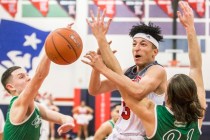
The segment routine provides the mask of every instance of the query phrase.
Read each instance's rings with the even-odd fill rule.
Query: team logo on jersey
[[[185,122],[174,121],[174,125],[177,127],[186,127],[187,123]]]
[[[0,66],[6,69],[10,67],[15,65],[20,66],[24,68],[28,71],[30,71],[33,67],[32,63],[35,57],[38,57],[43,47],[45,40],[45,39],[49,33],[50,32],[45,32],[30,26],[23,23],[7,20],[2,19],[1,21],[0,19]]]
[[[35,116],[37,117],[33,120],[31,124],[34,126],[36,127],[34,128],[37,128],[41,125],[42,121],[41,117],[39,116]]]
[[[137,82],[139,82],[141,80],[141,76],[137,75],[133,80],[132,78],[132,81]]]

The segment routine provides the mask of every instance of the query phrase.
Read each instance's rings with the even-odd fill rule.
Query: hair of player
[[[196,121],[200,118],[203,117],[203,112],[205,109],[201,107],[201,105],[198,98],[197,92],[197,88],[195,82],[188,76],[184,74],[175,74],[170,80],[167,89],[167,100],[166,102],[171,105],[171,110],[173,111],[175,119],[180,122],[189,122]]]
[[[2,74],[1,81],[2,84],[6,91],[7,90],[10,94],[10,91],[6,88],[6,84],[7,84],[12,72],[16,70],[22,68],[19,66],[13,66],[9,68]]]
[[[138,24],[131,27],[133,28],[131,28],[129,33],[130,37],[134,37],[137,33],[143,33],[148,34],[152,36],[154,38],[159,42],[161,42],[163,40],[163,36],[161,35],[161,31],[160,27],[153,24],[154,23],[149,22],[149,23],[147,26],[145,23],[141,22]]]
[[[114,110],[117,106],[121,106],[121,104],[119,103],[117,103],[111,106],[111,110]]]

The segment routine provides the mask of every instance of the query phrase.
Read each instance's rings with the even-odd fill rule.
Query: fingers
[[[109,27],[111,23],[112,19],[109,19],[107,23],[107,27],[109,30]]]
[[[81,60],[82,62],[88,65],[92,66],[91,62],[85,61],[86,60]]]
[[[118,50],[115,50],[111,51],[115,54],[117,51]]]
[[[177,15],[180,20],[181,20],[182,16],[180,11],[177,11]]]
[[[112,41],[109,41],[108,44],[111,45]]]
[[[107,33],[112,20],[113,19],[109,19],[106,25],[106,32],[104,33]]]
[[[91,23],[87,18],[86,20],[87,24],[91,27]]]
[[[101,21],[104,21],[105,15],[106,17],[106,9],[104,9],[102,14]]]
[[[93,57],[97,54],[96,53],[95,51],[88,51],[90,52],[86,53],[86,55],[91,55],[89,56]]]
[[[99,22],[102,22],[103,24],[106,14],[106,9],[104,9],[102,15],[101,15],[100,11],[100,7],[98,7],[96,20],[92,9],[91,11],[90,9],[90,16],[92,20],[92,22],[97,22],[95,21]],[[108,25],[110,25],[110,22],[112,21],[108,21]],[[91,22],[86,19],[87,22],[90,23],[91,23]]]
[[[98,7],[97,16],[97,21],[100,21],[100,7]]]
[[[61,136],[63,132],[62,130],[58,130],[59,137],[60,136]]]
[[[179,5],[183,12],[185,11],[184,1],[183,3],[183,1],[179,1]]]
[[[67,25],[67,28],[70,28],[71,30],[71,28],[74,23],[71,23]]]
[[[91,61],[81,60],[81,61],[86,64],[92,66],[93,66],[94,62],[95,63],[97,55],[97,53],[93,51],[90,51],[83,56],[83,57],[88,59]]]
[[[95,22],[95,19],[94,14],[92,10],[90,10],[90,15],[91,17],[93,22]]]
[[[179,1],[179,6],[185,15],[187,13],[192,13],[193,12],[192,9],[187,2],[183,1]]]

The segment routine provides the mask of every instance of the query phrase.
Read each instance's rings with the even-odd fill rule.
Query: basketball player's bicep
[[[112,91],[117,89],[116,86],[112,81],[108,80],[104,80],[104,82],[103,80],[100,87],[100,91],[101,93],[106,92]]]
[[[40,112],[41,117],[44,119],[46,119],[47,112],[44,106],[38,103],[36,103],[37,106]]]
[[[157,67],[154,66],[150,68],[145,75],[140,81],[139,83],[144,87],[145,91],[148,91],[150,94],[150,92],[154,92],[154,90],[156,90],[160,85],[162,83],[166,81],[167,81],[166,73],[164,69],[165,68],[163,68],[159,66]]]
[[[110,127],[109,124],[106,122],[102,124],[98,129],[95,134],[94,139],[95,140],[101,140],[105,139],[107,135],[109,135],[112,131],[111,125]]]

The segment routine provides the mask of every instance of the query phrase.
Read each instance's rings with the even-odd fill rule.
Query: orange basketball
[[[58,28],[50,33],[47,37],[45,43],[45,50],[47,55],[50,60],[57,64],[64,65],[70,64],[76,61],[80,56],[83,48],[83,44],[81,39],[78,33],[75,31],[69,28]]]

